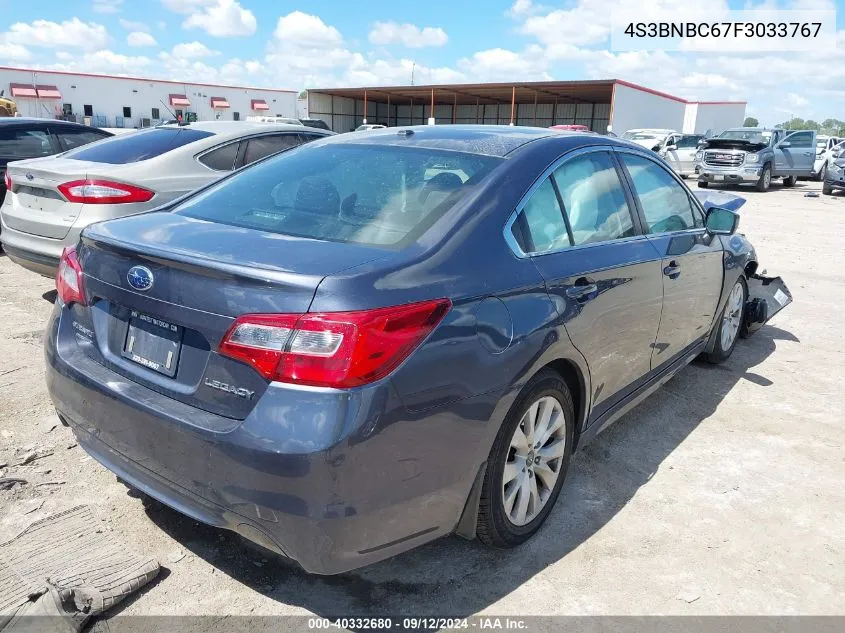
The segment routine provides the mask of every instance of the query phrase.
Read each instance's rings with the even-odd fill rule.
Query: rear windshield
[[[90,146],[86,146],[65,153],[63,157],[80,160],[114,164],[124,164],[137,162],[153,158],[190,143],[213,135],[213,133],[184,127],[185,128],[155,128],[113,137]]]
[[[181,204],[175,211],[196,218],[247,228],[314,239],[388,246],[415,238],[462,197],[503,159],[488,156],[405,147],[344,144],[306,145],[252,166]]]

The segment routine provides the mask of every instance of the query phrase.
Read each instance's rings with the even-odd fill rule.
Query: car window
[[[175,149],[196,141],[213,136],[211,132],[193,129],[189,127],[169,128],[160,127],[112,137],[94,145],[86,146],[67,152],[63,157],[79,160],[98,162],[112,164],[124,164],[137,162],[159,156]]]
[[[804,132],[797,132],[784,139],[785,141],[789,142],[791,148],[808,148],[812,147],[813,137],[813,133],[808,131]]]
[[[631,154],[620,154],[620,158],[627,168],[631,176],[634,191],[638,198],[646,221],[646,231],[651,234],[691,229],[701,224],[698,214],[693,212],[692,202],[686,189],[664,168],[651,160]]]
[[[594,152],[571,159],[555,169],[554,176],[572,232],[573,244],[578,245],[613,240],[635,235],[633,220],[619,176],[611,157],[607,152]]]
[[[229,225],[314,239],[388,246],[413,239],[462,198],[500,162],[500,158],[459,152],[396,146],[359,145],[351,144],[307,144],[293,152],[284,152],[241,171],[185,201],[175,209],[176,213]],[[445,171],[425,180],[426,173],[432,166]],[[466,173],[470,178],[465,184],[453,171]]]
[[[680,149],[692,149],[697,147],[699,142],[704,137],[697,135],[683,135],[675,138],[675,145]]]
[[[554,187],[550,178],[546,178],[525,203],[512,227],[513,234],[521,249],[526,253],[542,253],[566,247],[571,245],[563,216]]]
[[[0,129],[0,156],[10,160],[32,158],[52,155],[54,151],[48,134],[43,130],[26,129],[21,127],[11,127],[6,129]]]
[[[219,171],[230,171],[234,168],[235,160],[237,156],[239,146],[239,142],[232,142],[204,154],[198,158],[201,163],[212,169]]]
[[[270,135],[253,138],[248,140],[245,154],[244,165],[250,164],[260,159],[270,155],[302,144],[304,141],[299,135],[291,133],[292,134],[274,135]]]
[[[111,137],[111,135],[98,130],[72,129],[67,130],[63,129],[57,129],[56,133],[60,140],[65,150],[70,150],[100,140]]]

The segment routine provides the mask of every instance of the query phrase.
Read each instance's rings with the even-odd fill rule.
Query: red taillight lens
[[[246,315],[238,318],[222,340],[220,354],[249,363],[266,378],[305,385],[339,387],[355,387],[378,380],[388,375],[411,353],[445,316],[452,305],[448,298],[406,305],[354,312],[310,313],[299,315]]]
[[[76,252],[74,247],[65,247],[62,253],[56,275],[56,287],[58,295],[65,304],[69,305],[73,303],[78,303],[82,305],[86,305],[83,282],[82,269],[77,257]]]
[[[6,186],[7,191],[11,192],[12,188],[12,179],[7,169],[4,173],[5,188]]]
[[[86,179],[67,182],[56,187],[68,201],[89,204],[111,204],[145,202],[153,198],[154,192],[137,186],[105,180]]]

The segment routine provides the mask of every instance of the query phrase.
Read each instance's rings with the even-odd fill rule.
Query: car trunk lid
[[[69,203],[58,190],[58,186],[66,182],[85,178],[91,163],[58,157],[49,157],[42,159],[36,159],[13,162],[8,165],[7,171],[12,181],[12,191],[7,193],[2,212],[5,223],[9,228],[27,233],[57,239],[64,238],[81,212],[83,205],[79,203]]]
[[[74,306],[73,317],[78,323],[77,337],[90,356],[121,374],[167,396],[214,413],[238,419],[245,418],[269,383],[249,365],[217,354],[218,345],[238,315],[253,313],[307,313],[317,287],[324,276],[385,256],[386,250],[365,246],[303,239],[209,222],[166,212],[156,212],[91,226],[84,231],[78,255],[83,271],[89,308]],[[129,280],[130,272],[141,267],[151,283],[147,289],[134,288]]]

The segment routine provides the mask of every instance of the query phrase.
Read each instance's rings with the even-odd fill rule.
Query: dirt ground
[[[776,184],[764,195],[747,189],[740,230],[756,244],[762,267],[785,278],[796,301],[750,340],[741,341],[729,362],[718,367],[694,363],[575,457],[561,497],[543,530],[525,546],[507,552],[493,551],[453,536],[383,563],[336,577],[311,577],[294,566],[246,544],[236,535],[203,526],[155,503],[143,503],[77,446],[70,431],[58,424],[45,389],[41,339],[53,283],[0,258],[0,460],[0,477],[21,477],[29,483],[0,493],[0,541],[31,521],[80,503],[92,504],[102,523],[143,552],[157,557],[165,570],[152,586],[116,610],[124,614],[414,614],[460,616],[475,614],[845,614],[845,416],[843,412],[845,281],[845,195],[805,198],[819,183],[801,183],[789,191]],[[27,465],[15,466],[29,450],[39,456]]]

